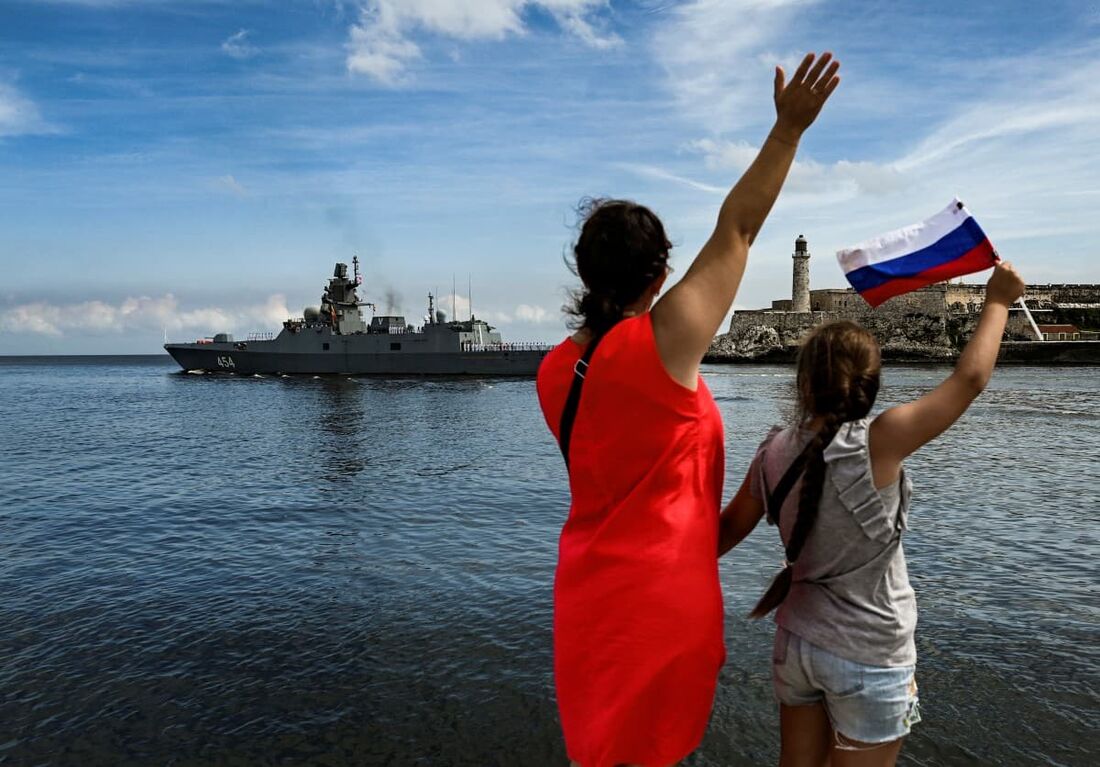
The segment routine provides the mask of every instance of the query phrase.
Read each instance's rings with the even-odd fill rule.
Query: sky
[[[810,241],[812,287],[843,287],[835,251],[931,215],[959,195],[1000,250],[1031,283],[1100,281],[1100,4],[1078,0],[896,3],[891,0],[638,0],[1,0],[0,5],[0,354],[157,353],[164,340],[191,340],[217,332],[271,331],[318,300],[335,262],[361,258],[367,299],[418,322],[433,290],[449,311],[454,284],[458,312],[486,318],[511,341],[558,341],[567,333],[561,308],[576,280],[565,264],[576,230],[576,206],[586,196],[628,197],[650,206],[662,217],[674,243],[673,264],[681,276],[712,230],[722,198],[752,158],[774,120],[772,73],[776,63],[792,70],[804,52],[830,50],[842,61],[842,83],[805,138],[781,198],[756,242],[735,308],[757,308],[790,294],[793,241],[801,233]]]

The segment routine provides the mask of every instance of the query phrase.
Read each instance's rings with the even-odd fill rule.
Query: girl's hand
[[[987,385],[993,372],[1011,304],[1023,295],[1025,287],[1023,280],[1010,264],[999,263],[987,283],[986,298],[977,327],[960,356],[954,372],[940,385],[916,401],[889,408],[872,421],[870,433],[870,454],[875,485],[880,488],[896,481],[904,459],[952,426]]]
[[[813,123],[826,101],[841,81],[837,73],[840,62],[832,59],[831,52],[826,52],[815,62],[815,54],[807,53],[788,84],[782,67],[776,66],[774,88],[774,97],[777,115],[777,127],[799,136]]]
[[[986,291],[986,301],[1010,306],[1025,293],[1025,284],[1022,278],[1011,264],[1006,262],[1000,262],[995,268],[987,284]]]
[[[719,518],[718,539],[718,557],[722,556],[742,541],[755,527],[764,514],[763,504],[751,495],[751,475],[747,473],[736,495],[722,511]]]

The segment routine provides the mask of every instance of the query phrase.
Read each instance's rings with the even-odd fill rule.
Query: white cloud
[[[56,131],[44,121],[36,105],[20,93],[14,86],[0,82],[0,137],[18,135],[51,133]]]
[[[816,197],[815,203],[846,200],[859,195],[884,195],[902,190],[910,181],[895,163],[880,164],[875,162],[840,160],[826,165],[809,159],[794,161],[783,188],[784,198],[803,195]],[[706,169],[728,179],[736,178],[748,167],[758,154],[759,148],[746,142],[716,139],[700,139],[688,143],[685,147],[688,151],[702,156]],[[620,163],[618,167],[643,177],[671,182],[712,195],[724,197],[729,192],[729,187],[687,177],[656,166],[640,164]]]
[[[55,323],[52,308],[43,303],[39,302],[14,307],[0,312],[0,332],[20,332],[54,336],[62,335],[60,328]]]
[[[515,309],[514,314],[516,321],[537,324],[555,321],[557,318],[541,306],[524,304],[520,304]]]
[[[1028,232],[1078,233],[1094,215],[1088,206],[1093,197],[1080,191],[1095,188],[1100,169],[1100,46],[1090,45],[971,60],[948,59],[942,64],[925,63],[923,71],[907,71],[903,80],[888,71],[855,70],[845,85],[844,111],[833,118],[850,122],[866,136],[877,127],[909,137],[883,158],[883,142],[874,142],[875,157],[860,156],[863,147],[841,137],[840,159],[822,163],[800,150],[772,219],[823,220],[822,229],[873,228],[879,220],[891,227],[907,223],[899,210],[927,216],[957,193],[1004,238],[1026,237]],[[637,165],[626,168],[640,175],[670,180],[702,190],[726,187],[755,157],[759,148],[735,136],[771,118],[771,68],[778,62],[790,71],[799,58],[782,52],[794,49],[800,15],[819,0],[693,0],[673,10],[653,34],[652,49],[665,70],[665,84],[686,118],[711,134],[686,144],[688,151],[701,155],[706,172],[663,169]],[[937,87],[921,88],[914,84],[933,76]],[[833,40],[841,59],[848,40]],[[712,183],[720,170],[722,183]]]
[[[658,27],[652,39],[654,55],[664,68],[666,84],[681,113],[706,125],[730,129],[758,122],[763,106],[771,103],[772,74],[774,65],[790,61],[789,54],[775,55],[768,51],[783,42],[782,37],[790,28],[794,15],[801,7],[813,4],[817,0],[693,0],[672,11],[669,20]]]
[[[241,183],[231,174],[227,174],[215,178],[210,183],[211,188],[217,191],[228,193],[240,197],[247,197],[249,193],[247,188]]]
[[[240,29],[221,43],[221,50],[228,55],[234,58],[241,60],[255,56],[259,53],[259,49],[248,41],[250,31],[245,29]]]
[[[480,304],[473,306],[473,311],[476,318],[494,325],[511,325],[515,323],[530,324],[543,324],[556,321],[558,317],[539,305],[522,303],[518,305],[511,311],[502,311],[493,307],[494,302],[489,300],[488,305]],[[470,316],[471,302],[469,295],[446,293],[436,296],[435,302],[436,308],[445,312],[449,320],[457,319],[464,320]]]
[[[591,14],[606,5],[606,0],[366,0],[362,7],[359,21],[350,28],[346,64],[349,72],[364,74],[384,84],[393,85],[401,83],[409,64],[422,56],[421,49],[410,37],[416,31],[462,40],[497,40],[526,33],[522,14],[536,8],[551,14],[562,28],[594,48],[605,49],[620,44],[621,40],[615,35],[601,35],[592,24]]]
[[[1077,61],[1067,61],[1065,68],[1057,66],[1049,59],[1043,57],[1044,68],[1037,70],[1034,61],[1020,60],[1005,63],[1006,70],[1019,69],[1025,73],[1027,89],[1003,90],[975,103],[969,103],[946,122],[938,126],[913,150],[899,160],[899,166],[906,169],[930,165],[966,150],[997,144],[1007,145],[1025,136],[1068,134],[1077,129],[1088,129],[1086,138],[1096,138],[1095,127],[1100,120],[1100,50],[1084,51]],[[1065,147],[1066,155],[1072,152]]]
[[[822,194],[845,198],[857,194],[884,194],[902,189],[908,181],[897,163],[881,164],[863,161],[840,160],[830,164],[822,164],[810,159],[794,161],[783,189],[788,194]],[[690,143],[689,148],[703,155],[708,168],[714,170],[720,169],[740,173],[746,169],[759,152],[759,148],[742,141],[729,141],[710,139],[702,139]]]
[[[826,107],[829,119],[813,131],[792,168],[784,190],[754,250],[762,255],[788,252],[798,232],[810,236],[816,255],[813,268],[815,286],[838,285],[844,281],[828,253],[934,213],[957,194],[969,205],[1006,258],[1015,258],[1031,282],[1095,280],[1096,268],[1083,252],[1085,238],[1095,234],[1096,183],[1100,170],[1100,44],[1008,52],[1003,58],[946,56],[917,57],[903,71],[869,64],[891,58],[841,27],[838,35],[821,30],[842,60],[848,47],[856,49],[838,100]],[[771,77],[774,64],[794,68],[807,14],[824,23],[835,3],[807,9],[818,0],[693,0],[671,10],[652,34],[651,51],[664,70],[664,85],[685,125],[695,125],[696,139],[680,145],[702,162],[677,162],[675,166],[619,165],[640,176],[666,180],[703,191],[726,191],[757,154],[758,147],[740,138],[757,136],[771,119]],[[715,208],[682,201],[674,186],[663,209],[680,209],[675,222],[691,245],[701,244],[713,223]],[[749,270],[741,300],[755,306],[789,290],[789,271],[772,267]]]
[[[437,307],[442,308],[451,320],[464,319],[468,319],[470,312],[471,302],[469,297],[455,294],[448,294],[437,298]]]
[[[622,39],[613,33],[607,34],[600,34],[585,16],[586,8],[580,11],[570,10],[556,15],[557,21],[564,29],[577,37],[589,46],[598,50],[607,50],[623,45]]]
[[[616,166],[640,176],[665,181],[670,181],[696,190],[715,195],[723,195],[728,192],[728,188],[706,183],[685,177],[656,166],[634,163],[620,163]]]
[[[411,41],[404,38],[398,30],[377,20],[367,20],[368,13],[365,9],[360,24],[353,25],[350,32],[349,52],[346,63],[349,72],[366,74],[379,82],[390,85],[397,84],[408,62],[421,56],[419,47]]]
[[[166,330],[170,332],[214,333],[223,331],[246,333],[255,330],[269,330],[291,316],[283,294],[273,294],[261,303],[230,310],[218,307],[182,308],[174,295],[166,294],[159,297],[129,297],[116,304],[98,300],[69,304],[54,304],[35,302],[0,309],[0,333],[33,334],[60,337],[70,333],[83,334],[118,333],[132,331]]]

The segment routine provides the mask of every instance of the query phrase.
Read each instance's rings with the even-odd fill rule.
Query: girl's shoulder
[[[788,457],[792,451],[796,452],[804,448],[808,441],[812,436],[812,432],[801,427],[789,425],[773,425],[759,444],[755,454],[762,459],[770,454],[774,458],[781,460]]]
[[[864,418],[843,423],[830,443],[825,449],[824,456],[827,463],[849,459],[867,457],[869,466],[869,455],[868,450],[870,426],[873,418],[866,417]]]
[[[900,529],[904,529],[910,488],[908,477],[904,473],[899,477],[898,494],[889,493],[891,503],[884,503],[883,492],[875,487],[869,448],[869,430],[873,418],[868,417],[843,424],[823,454],[827,467],[827,480],[832,486],[838,502],[854,517],[869,537],[887,541]]]
[[[769,478],[777,472],[781,472],[788,458],[791,435],[797,431],[795,428],[775,425],[771,427],[757,447],[748,471],[750,495],[763,502],[770,486]]]

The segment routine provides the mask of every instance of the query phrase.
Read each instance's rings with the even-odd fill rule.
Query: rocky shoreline
[[[729,333],[716,337],[703,361],[718,364],[755,364],[768,363],[793,364],[797,359],[798,345],[780,342],[773,328],[760,327],[758,332],[736,337]],[[998,358],[999,364],[1052,365],[1100,365],[1100,341],[1004,341]],[[961,346],[894,341],[882,344],[883,360],[890,362],[927,363],[953,363],[961,352]]]
[[[853,320],[867,329],[879,342],[885,361],[950,363],[956,359],[975,330],[980,317],[980,304],[969,299],[974,286],[939,284],[892,299],[873,311],[852,290],[821,290],[811,292],[812,311],[791,311],[780,308],[736,311],[731,318],[727,332],[714,338],[705,360],[714,363],[794,362],[801,339],[817,326],[830,321]],[[1002,363],[1100,365],[1100,340],[1058,341],[1036,341],[1029,320],[1022,311],[1011,310],[1000,357]],[[1040,323],[1070,324],[1086,329],[1100,327],[1100,293],[1095,286],[1031,286],[1031,294],[1038,298],[1028,304]],[[1075,303],[1058,303],[1054,298],[1072,298]],[[772,303],[786,306],[787,300]]]

